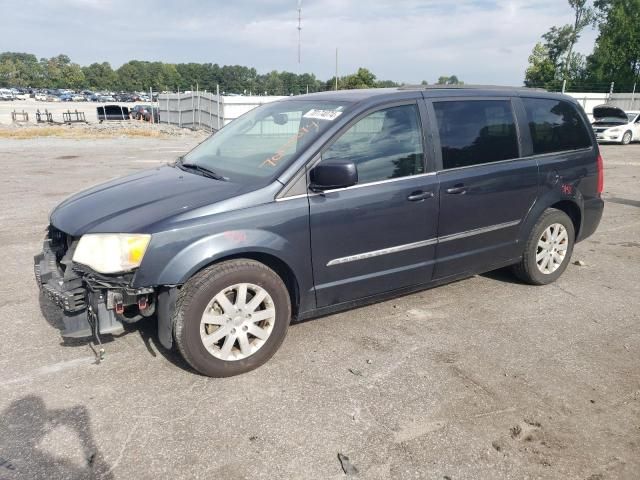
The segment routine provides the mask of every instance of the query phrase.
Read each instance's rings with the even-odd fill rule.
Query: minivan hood
[[[146,233],[151,225],[177,214],[221,201],[251,190],[249,187],[227,181],[216,180],[169,166],[143,171],[101,184],[71,196],[56,207],[51,214],[50,220],[52,225],[64,232],[73,236],[79,236],[89,232],[102,233]]]
[[[628,117],[626,113],[621,108],[609,105],[602,105],[594,107],[593,112],[593,116],[596,121],[603,118],[616,118],[622,120],[626,123],[628,123]]]

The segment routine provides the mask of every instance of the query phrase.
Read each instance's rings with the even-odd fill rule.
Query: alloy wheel
[[[565,260],[569,244],[569,240],[567,230],[561,223],[554,223],[546,228],[543,232],[537,244],[536,257],[536,264],[541,273],[546,274],[550,274],[556,271],[562,264]]]
[[[252,355],[264,345],[272,332],[275,323],[276,313],[273,299],[265,289],[257,285],[249,283],[241,283],[228,287],[216,294],[208,304],[203,313],[200,326],[200,338],[207,351],[216,358],[227,361],[235,361],[244,359]]]

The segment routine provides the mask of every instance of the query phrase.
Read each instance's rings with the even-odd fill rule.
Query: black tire
[[[632,133],[631,131],[627,131],[623,136],[621,143],[623,145],[628,145],[631,143],[632,137]]]
[[[543,212],[530,233],[525,246],[523,257],[519,263],[513,266],[513,270],[516,276],[524,282],[534,285],[546,285],[554,282],[560,277],[567,267],[570,261],[575,241],[575,229],[572,221],[568,215],[562,211],[557,209],[549,208]],[[564,259],[557,269],[551,273],[543,273],[538,267],[536,260],[536,256],[538,252],[538,243],[544,231],[553,224],[561,224],[567,231],[568,242],[566,253]]]
[[[260,262],[244,259],[238,259],[218,263],[199,272],[184,285],[179,292],[174,313],[174,337],[178,349],[186,361],[196,370],[204,375],[215,377],[228,377],[244,373],[259,367],[272,357],[285,339],[291,317],[291,306],[288,291],[281,278],[272,270]],[[275,321],[271,333],[262,346],[248,357],[238,360],[224,360],[217,358],[206,349],[200,337],[200,324],[203,313],[208,304],[220,291],[239,283],[250,283],[265,289],[271,297],[275,308]]]

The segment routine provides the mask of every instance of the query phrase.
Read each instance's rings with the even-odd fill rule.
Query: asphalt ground
[[[572,261],[581,260],[585,266],[571,265],[556,284],[536,288],[518,283],[507,271],[494,272],[371,306],[292,326],[280,351],[266,365],[248,374],[228,379],[210,379],[192,372],[176,353],[165,351],[157,342],[154,322],[140,323],[105,344],[106,358],[98,365],[91,345],[82,341],[62,342],[54,308],[39,296],[32,272],[32,256],[39,251],[49,211],[69,194],[99,182],[173,159],[198,141],[192,138],[43,139],[0,140],[0,257],[2,277],[0,284],[0,480],[98,478],[345,479],[338,454],[346,455],[363,479],[636,479],[640,477],[640,189],[640,145],[604,147],[606,208],[597,234],[576,246]]]

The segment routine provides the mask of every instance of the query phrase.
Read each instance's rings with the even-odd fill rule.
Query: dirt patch
[[[39,124],[15,124],[0,127],[0,138],[21,139],[28,139],[42,137],[55,137],[81,139],[127,137],[145,137],[156,138],[185,137],[204,138],[210,134],[204,131],[195,131],[171,125],[161,124],[151,124],[143,122],[122,121],[98,123],[53,125]],[[62,156],[58,159],[71,159],[76,157],[70,156]]]

